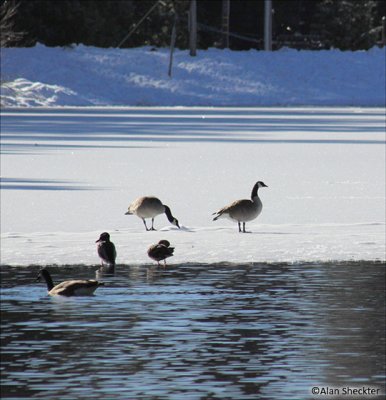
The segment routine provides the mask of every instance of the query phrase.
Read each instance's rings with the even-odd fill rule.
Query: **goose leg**
[[[143,217],[143,222],[145,226],[147,232],[149,230],[146,223],[145,219]]]
[[[150,230],[155,231],[154,224],[154,216],[152,219],[152,225]]]
[[[238,222],[238,226],[239,232],[243,232],[241,230],[241,226],[240,222]]]
[[[245,226],[245,222],[243,222],[243,232],[246,233]]]

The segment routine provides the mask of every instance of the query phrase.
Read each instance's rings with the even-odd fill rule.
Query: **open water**
[[[44,283],[35,282],[39,267],[15,267],[1,266],[1,376],[1,398],[36,399],[267,399],[330,399],[338,397],[312,394],[316,386],[320,391],[353,389],[371,388],[378,392],[378,397],[359,396],[350,398],[383,398],[385,374],[385,265],[381,263],[324,264],[199,264],[171,265],[165,269],[148,266],[118,265],[114,275],[99,276],[105,283],[93,296],[68,298],[48,297]],[[95,267],[47,266],[56,282],[74,278],[95,278]]]

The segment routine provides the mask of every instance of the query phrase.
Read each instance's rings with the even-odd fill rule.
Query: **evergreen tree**
[[[6,45],[32,46],[39,42],[48,46],[63,46],[80,43],[99,47],[115,47],[122,42],[121,47],[133,47],[147,45],[161,47],[170,45],[171,32],[175,14],[178,15],[176,47],[188,48],[188,13],[190,0],[14,0],[18,6],[13,18],[13,33],[25,32],[20,41],[8,41]],[[384,0],[273,0],[273,40],[277,47],[284,45],[301,48],[316,48],[365,49],[373,46],[379,38],[381,19],[385,12]],[[231,36],[230,47],[236,50],[255,48],[262,48],[264,25],[264,0],[230,0],[230,32],[253,40],[248,40]],[[216,46],[221,37],[221,18],[222,0],[197,0],[198,40],[198,48],[206,48]],[[152,12],[139,24],[144,15],[153,8]],[[318,43],[312,42],[309,37],[317,37]],[[1,4],[9,3],[10,0],[1,0]],[[133,31],[129,38],[125,39],[129,31]]]
[[[344,50],[368,49],[373,46],[376,40],[372,32],[377,23],[376,18],[379,5],[377,1],[373,0],[324,0],[318,5],[314,19],[313,29],[320,34],[323,39],[325,48],[338,48]]]

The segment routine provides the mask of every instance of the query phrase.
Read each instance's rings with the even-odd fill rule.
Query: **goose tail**
[[[213,219],[213,221],[215,221],[219,219],[222,215],[222,213],[220,212],[216,212],[211,215],[215,215],[215,217]]]

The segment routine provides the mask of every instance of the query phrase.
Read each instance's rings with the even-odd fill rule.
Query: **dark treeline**
[[[175,14],[177,15],[177,38],[176,45],[180,48],[188,48],[188,22],[189,0],[137,0],[2,0],[3,5],[14,1],[18,9],[12,18],[14,31],[23,35],[14,35],[18,40],[8,42],[6,46],[32,46],[38,42],[50,46],[65,46],[73,44],[82,44],[100,47],[116,47],[136,25],[155,3],[157,4],[151,13],[127,40],[122,43],[121,47],[133,47],[146,45],[166,47],[170,43],[171,31]],[[287,46],[302,49],[321,49],[338,48],[344,50],[368,49],[381,41],[382,29],[382,18],[385,13],[385,4],[383,0],[273,0],[273,48]],[[263,49],[264,15],[264,0],[230,0],[230,33],[230,45],[230,49],[243,50],[252,48]],[[198,48],[217,47],[221,41],[221,20],[222,0],[197,0]]]

